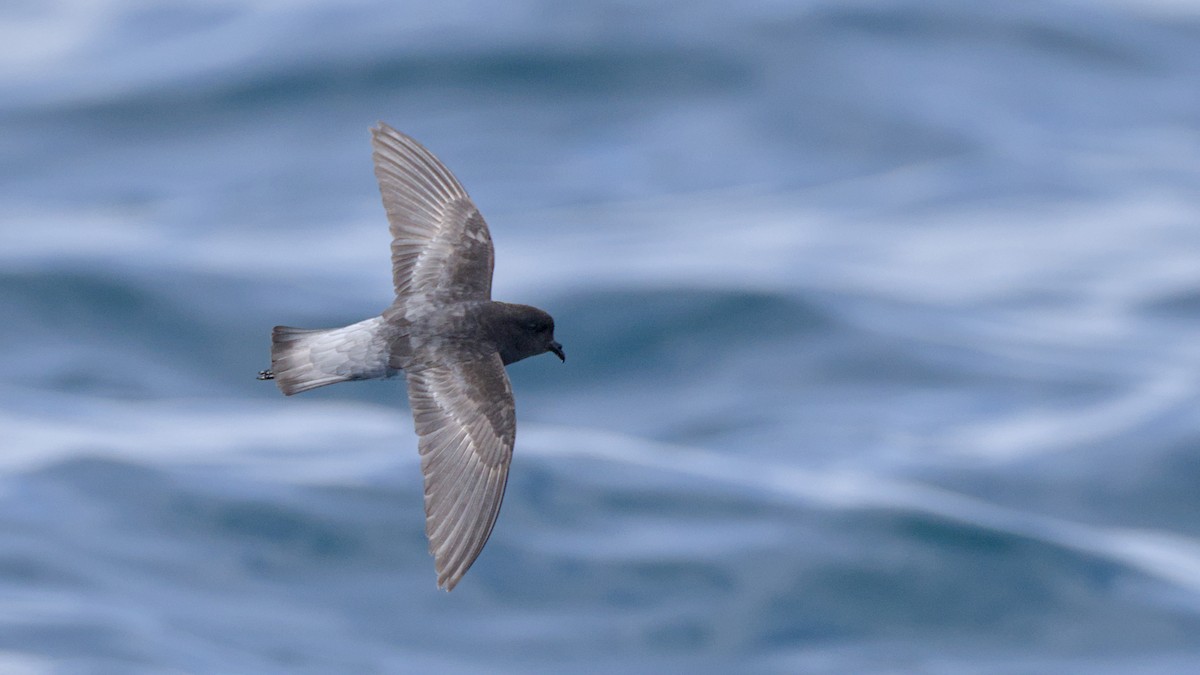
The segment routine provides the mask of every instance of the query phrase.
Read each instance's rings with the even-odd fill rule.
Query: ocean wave
[[[660,494],[635,510],[662,504],[662,491],[674,483],[675,499],[722,499],[722,492],[755,502],[825,509],[908,513],[1043,542],[1103,559],[1200,594],[1200,542],[1167,532],[1091,525],[1061,520],[1001,506],[944,489],[861,469],[803,468],[736,454],[670,445],[593,430],[523,425],[518,452],[535,472],[571,470],[550,480],[555,483],[599,482],[591,493],[593,498],[613,498],[612,490],[634,496],[623,477],[633,470],[654,472],[641,480],[641,488]],[[122,488],[98,469],[135,462],[168,467],[207,466],[260,480],[329,483],[357,482],[401,466],[415,471],[416,456],[406,412],[372,405],[294,402],[233,407],[213,404],[76,401],[72,415],[7,414],[12,449],[4,458],[8,474],[67,461],[64,476],[85,476],[117,494],[138,495],[140,490]],[[600,460],[615,467],[601,472],[580,471],[578,460]],[[74,457],[108,456],[123,464],[78,464]],[[611,506],[599,512],[618,515]],[[659,543],[670,548],[669,538]]]
[[[592,4],[551,11],[537,1],[487,7],[465,0],[422,13],[390,2],[185,2],[166,9],[128,0],[60,0],[0,11],[0,430],[0,670],[37,672],[574,672],[579,670],[725,672],[1191,672],[1200,652],[1196,310],[1200,302],[1196,8],[1173,2],[967,4],[946,0],[875,2]],[[374,315],[392,300],[387,226],[370,169],[367,127],[380,118],[418,136],[454,169],[487,216],[496,246],[495,297],[549,309],[570,359],[530,359],[509,368],[521,423],[505,508],[487,548],[459,590],[438,594],[423,532],[422,483],[403,379],[354,383],[286,399],[253,375],[268,364],[271,325],[336,326]]]
[[[21,581],[25,599],[47,598],[67,587],[97,608],[88,618],[46,613],[47,625],[78,632],[104,622],[91,651],[119,662],[186,663],[185,649],[173,638],[151,653],[129,648],[150,630],[136,615],[184,622],[216,658],[234,658],[216,644],[231,637],[221,611],[236,593],[257,596],[256,625],[240,628],[256,644],[273,640],[263,626],[284,625],[303,640],[280,643],[309,665],[345,662],[352,649],[370,664],[447,644],[431,627],[472,606],[508,628],[480,631],[477,644],[449,661],[463,668],[507,645],[560,645],[565,664],[616,646],[646,650],[651,659],[724,644],[719,651],[757,666],[850,642],[860,644],[915,639],[946,645],[970,626],[989,626],[993,638],[971,637],[976,647],[1000,654],[1016,638],[1054,655],[1090,649],[1187,648],[1200,621],[1200,541],[1168,532],[1106,527],[998,506],[968,495],[865,469],[809,469],[585,429],[524,425],[503,517],[484,555],[448,607],[436,593],[424,545],[416,455],[402,422],[378,410],[321,404],[293,417],[266,414],[274,405],[231,411],[150,410],[126,432],[32,467],[9,465],[0,483],[11,533],[0,553],[0,570],[60,560],[52,575],[0,577],[5,586]],[[607,631],[614,611],[631,633],[601,635],[558,627],[563,602],[590,613],[598,631]],[[24,635],[35,653],[57,654],[59,644],[35,623],[9,614],[10,635]],[[163,447],[167,431],[222,426],[209,439]],[[1044,636],[1068,616],[1087,630],[1060,644]],[[107,442],[123,446],[119,457],[97,454]],[[422,628],[412,613],[394,611],[401,604],[424,616]],[[25,434],[43,452],[55,444]]]

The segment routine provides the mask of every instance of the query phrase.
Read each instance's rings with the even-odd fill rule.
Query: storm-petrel
[[[273,379],[286,396],[346,380],[386,378],[403,371],[406,377],[423,472],[426,530],[441,589],[452,590],[481,552],[493,528],[501,505],[514,445],[516,424],[512,388],[503,366],[550,351],[565,361],[562,347],[554,338],[554,321],[548,313],[534,307],[491,300],[494,253],[488,227],[475,204],[449,169],[415,140],[381,122],[372,131],[373,161],[390,227],[395,300],[381,315],[342,328],[308,330],[277,325],[272,333],[271,370],[259,372],[259,379]]]

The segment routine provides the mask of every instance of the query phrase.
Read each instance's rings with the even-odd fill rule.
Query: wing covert
[[[494,252],[487,224],[459,181],[434,155],[410,137],[381,122],[371,130],[375,171],[390,225],[394,285],[397,296],[402,301],[412,296],[432,296],[448,300],[490,299]]]

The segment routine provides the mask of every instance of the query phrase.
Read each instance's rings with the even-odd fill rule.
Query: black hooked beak
[[[565,362],[565,355],[561,344],[556,341],[551,341],[548,346],[548,350],[558,356],[562,362]]]

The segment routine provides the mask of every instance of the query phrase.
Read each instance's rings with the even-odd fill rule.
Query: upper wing
[[[511,388],[498,353],[472,356],[415,367],[407,372],[408,392],[419,442],[425,489],[426,531],[435,560],[439,586],[451,591],[474,562],[490,535],[501,506],[515,439],[515,413]]]
[[[494,252],[487,225],[469,196],[451,172],[431,153],[413,139],[382,123],[372,129],[373,161],[393,239],[391,246],[394,284],[397,297],[403,300],[413,295],[434,296],[448,300],[490,299]]]

